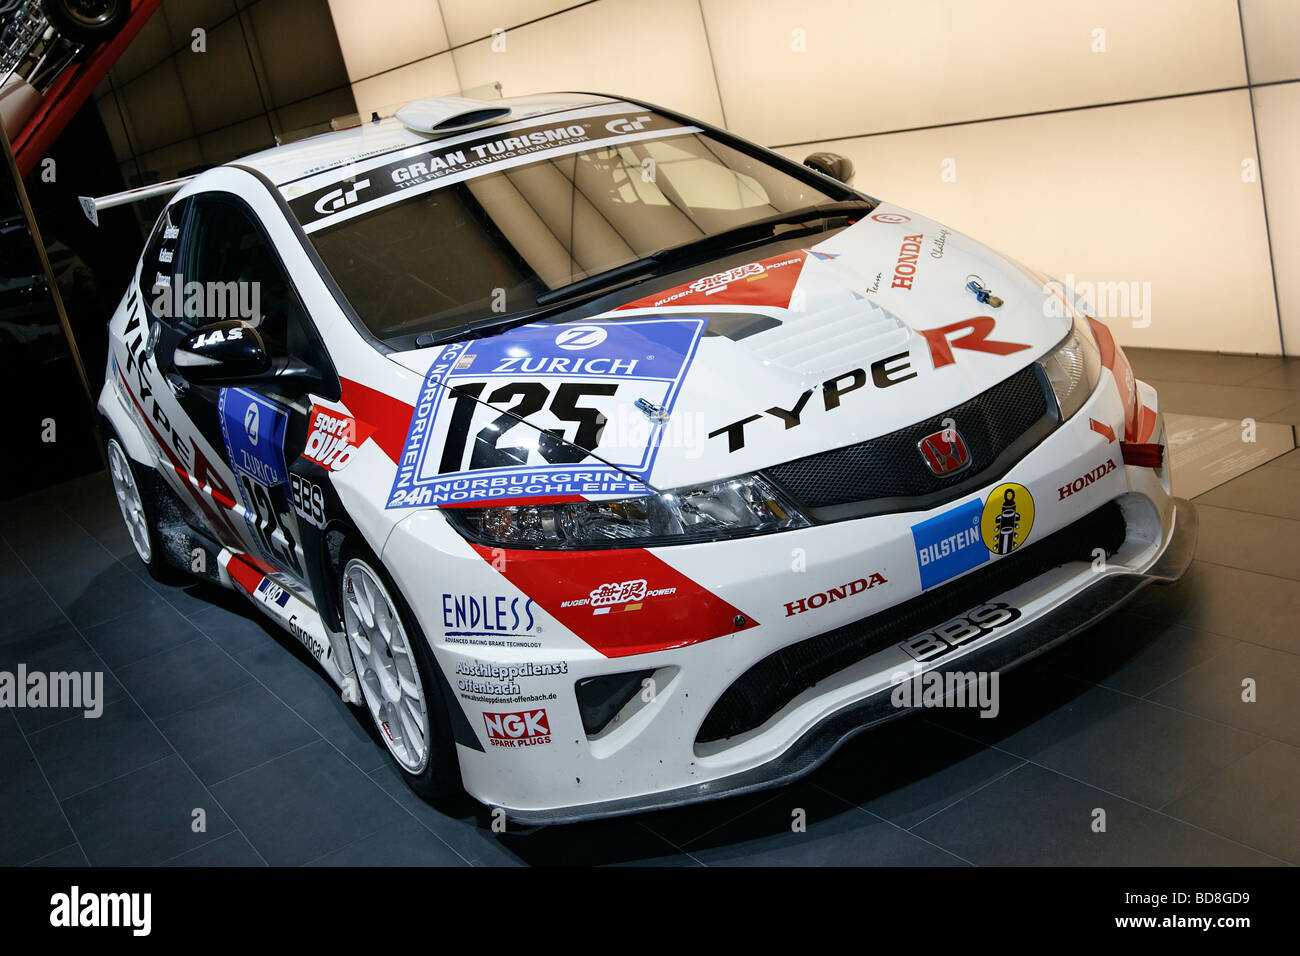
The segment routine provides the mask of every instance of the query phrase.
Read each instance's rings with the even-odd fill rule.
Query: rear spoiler
[[[101,210],[140,201],[157,196],[168,195],[175,192],[196,177],[187,176],[147,186],[140,187],[100,197],[80,196],[78,200],[84,212],[93,225],[98,226],[98,214]]]

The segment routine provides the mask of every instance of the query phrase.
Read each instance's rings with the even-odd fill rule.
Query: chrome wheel
[[[125,453],[116,439],[110,439],[107,444],[107,456],[110,476],[118,503],[134,547],[139,557],[146,565],[150,564],[152,556],[149,528],[142,501],[132,469]]]
[[[362,695],[390,752],[403,768],[413,774],[420,774],[428,763],[430,751],[430,728],[427,707],[413,650],[394,601],[377,573],[362,560],[354,558],[347,563],[343,573],[342,591],[345,628]]]

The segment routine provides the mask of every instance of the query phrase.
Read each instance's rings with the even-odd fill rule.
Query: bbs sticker
[[[401,508],[533,496],[649,493],[647,484],[664,430],[706,322],[700,317],[528,325],[488,340],[454,343],[442,349],[428,372],[415,409],[386,508]],[[636,408],[654,406],[660,418],[652,421]],[[622,427],[631,414],[636,428]]]

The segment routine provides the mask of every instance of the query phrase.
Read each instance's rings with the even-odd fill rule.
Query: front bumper
[[[900,672],[986,671],[1011,665],[1076,632],[1151,581],[1171,581],[1187,566],[1195,542],[1196,520],[1190,505],[1170,498],[1169,470],[1121,465],[1120,446],[1089,425],[1099,421],[1122,433],[1123,412],[1115,388],[1099,388],[1087,405],[999,479],[1029,490],[1036,505],[1026,546],[966,569],[948,567],[934,542],[965,538],[953,520],[991,497],[993,486],[928,511],[884,514],[765,536],[641,551],[521,553],[470,547],[436,511],[417,512],[396,526],[382,556],[415,609],[443,671],[465,789],[520,823],[573,821],[693,802],[780,784],[810,771],[850,735],[896,713],[889,695]],[[649,674],[654,693],[628,697],[616,719],[599,729],[588,728],[577,692],[585,680],[607,677],[626,690]],[[951,647],[932,653],[915,651],[971,610],[1004,601],[1019,613],[977,637],[951,638]],[[745,682],[759,666],[786,651],[818,659],[820,670],[782,685]],[[602,584],[648,580],[646,597],[612,610],[573,600]],[[1053,550],[1048,541],[1082,525],[1086,532],[1067,549]],[[1105,509],[1122,512],[1122,523],[1089,523]],[[525,727],[533,728],[518,739],[503,739],[502,726]],[[1157,418],[1153,435],[1163,442],[1163,423]],[[757,704],[717,710],[725,701]],[[1154,408],[1155,391],[1147,389],[1143,402]],[[938,536],[926,531],[941,517]]]
[[[1182,577],[1193,557],[1198,533],[1198,519],[1194,506],[1186,499],[1174,499],[1173,527],[1157,558],[1144,571],[1119,571],[1098,576],[1097,581],[1011,632],[960,655],[949,656],[932,669],[938,672],[1005,671],[1038,655],[1086,629],[1121,606],[1149,583],[1170,584]],[[828,759],[843,744],[861,732],[907,712],[892,703],[888,687],[823,718],[777,758],[767,763],[723,778],[651,794],[551,810],[507,810],[510,820],[529,825],[565,823],[667,808],[785,785],[806,776]]]

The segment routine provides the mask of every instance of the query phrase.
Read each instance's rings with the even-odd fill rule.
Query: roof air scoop
[[[488,101],[457,97],[443,97],[418,100],[405,105],[396,111],[396,118],[408,128],[424,133],[440,133],[470,129],[486,125],[508,116],[511,111],[509,107]]]

